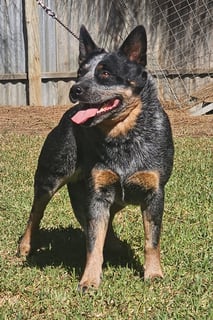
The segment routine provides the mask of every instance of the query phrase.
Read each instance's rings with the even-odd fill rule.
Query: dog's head
[[[85,27],[83,25],[80,30],[79,63],[78,76],[76,84],[70,89],[70,98],[72,102],[79,102],[77,111],[72,118],[73,122],[90,126],[98,124],[107,119],[114,119],[118,117],[122,114],[126,114],[128,110],[132,110],[136,100],[141,102],[140,98],[140,94],[145,84],[147,77],[147,73],[145,69],[146,63],[146,55],[147,45],[146,32],[143,26],[137,26],[129,35],[118,50],[116,52],[108,53],[103,49],[99,48],[94,42]]]

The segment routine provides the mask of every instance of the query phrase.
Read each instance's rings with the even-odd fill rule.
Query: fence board
[[[27,63],[28,85],[28,94],[29,104],[32,106],[41,105],[42,101],[41,96],[41,76],[40,53],[40,43],[39,30],[38,26],[39,24],[37,6],[36,2],[34,1],[25,0],[25,5],[24,3],[25,10],[25,14],[27,34]]]

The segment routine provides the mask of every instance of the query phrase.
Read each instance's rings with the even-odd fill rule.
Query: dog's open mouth
[[[71,120],[77,124],[82,124],[86,122],[88,120],[96,116],[99,116],[108,112],[116,108],[120,104],[120,100],[118,98],[114,98],[114,99],[109,100],[101,104],[89,105],[85,105],[86,109],[78,111],[71,119]]]

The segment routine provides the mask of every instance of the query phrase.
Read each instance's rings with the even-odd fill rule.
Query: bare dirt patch
[[[50,130],[56,126],[60,119],[63,114],[70,106],[39,107],[4,107],[0,107],[0,134],[10,133],[41,135],[46,135]],[[208,136],[206,137],[213,136],[213,115],[197,116],[190,116],[187,112],[182,109],[167,107],[165,109],[171,121],[174,136],[191,136],[193,137]]]

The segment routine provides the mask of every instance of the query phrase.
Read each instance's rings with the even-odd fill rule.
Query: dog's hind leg
[[[17,254],[19,255],[17,256],[25,256],[29,255],[34,245],[34,238],[35,232],[39,229],[39,225],[44,213],[45,208],[49,201],[50,201],[51,197],[48,193],[45,193],[40,199],[35,196],[34,200],[30,214],[26,229],[19,245]]]
[[[160,238],[162,219],[164,203],[164,190],[158,190],[149,204],[143,211],[143,218],[145,237],[145,242],[144,255],[145,259],[144,268],[144,279],[152,279],[158,277],[163,277],[163,274],[160,261]]]
[[[35,190],[34,199],[32,207],[27,225],[23,236],[19,245],[17,255],[20,256],[25,256],[29,255],[33,248],[35,244],[35,233],[38,231],[41,219],[42,219],[44,212],[45,209],[47,205],[56,191],[64,184],[62,179],[59,180],[61,181],[55,181],[54,186],[54,188],[50,188],[50,186],[40,185],[36,185],[35,183]]]
[[[57,127],[53,129],[47,137],[42,148],[38,161],[38,165],[35,176],[34,187],[34,199],[28,223],[18,249],[18,255],[28,255],[32,249],[34,242],[34,236],[39,227],[40,222],[43,216],[45,208],[58,189],[68,182],[75,172],[77,154],[76,143],[71,122],[67,117],[67,112],[65,114]]]

